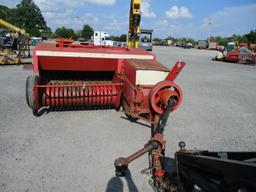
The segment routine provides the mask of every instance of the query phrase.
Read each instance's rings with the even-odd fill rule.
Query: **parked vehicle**
[[[209,46],[208,49],[213,50],[217,50],[218,47],[218,43],[216,42],[209,42]]]
[[[199,40],[198,43],[198,49],[207,49],[208,45],[208,42],[205,40]]]
[[[246,47],[241,47],[239,50],[239,63],[244,64],[256,64],[256,53],[254,52],[253,52]]]
[[[148,51],[152,51],[153,43],[153,37],[152,39],[153,30],[151,29],[141,29],[140,34],[139,44],[139,48],[143,48],[147,50]]]
[[[94,34],[93,39],[94,45],[99,46],[113,46],[113,41],[108,33],[107,33],[103,31],[95,31]]]
[[[194,47],[192,43],[186,43],[188,44],[184,44],[183,48],[185,49],[189,49]]]
[[[250,44],[250,50],[254,51],[255,53],[256,51],[256,44]]]
[[[256,64],[256,53],[255,53],[251,51],[248,48],[244,47],[240,47],[242,48],[234,49],[229,51],[226,49],[225,51],[217,53],[217,54],[213,60],[223,61],[236,63],[243,64]]]

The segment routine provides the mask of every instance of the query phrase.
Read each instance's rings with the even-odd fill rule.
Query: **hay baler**
[[[185,64],[182,62],[177,62],[171,70],[157,61],[155,55],[142,49],[138,49],[114,47],[105,47],[75,44],[61,40],[54,43],[41,43],[35,47],[33,56],[34,74],[28,77],[26,83],[26,97],[28,106],[32,109],[34,115],[38,116],[46,109],[63,110],[90,109],[96,107],[112,107],[118,110],[122,106],[125,113],[131,120],[144,119],[151,123],[157,120],[156,115],[158,116],[162,114],[167,106],[168,100],[172,99],[176,102],[173,110],[177,108],[181,102],[182,98],[182,91],[178,85],[173,82]]]

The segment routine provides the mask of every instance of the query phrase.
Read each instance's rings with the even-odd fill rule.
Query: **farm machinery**
[[[46,110],[51,109],[55,110],[86,109],[92,106],[97,107],[102,107],[106,106],[118,109],[122,106],[125,113],[132,120],[143,119],[155,125],[158,123],[160,115],[164,113],[170,101],[172,101],[172,110],[175,110],[180,105],[182,98],[182,90],[174,81],[177,76],[184,66],[184,62],[177,62],[171,70],[166,67],[157,61],[155,55],[142,49],[111,47],[92,46],[76,44],[70,44],[70,42],[60,40],[55,43],[41,43],[35,47],[33,55],[34,70],[34,74],[28,77],[26,83],[26,97],[28,106],[32,109],[34,115],[38,116]]]
[[[21,64],[21,58],[30,57],[31,57],[30,52],[30,47],[29,49],[30,43],[30,39],[26,33],[25,30],[13,25],[2,19],[0,19],[0,26],[4,26],[4,29],[0,29],[0,64]]]
[[[35,47],[33,55],[34,73],[27,78],[26,85],[26,98],[28,106],[32,109],[34,115],[39,116],[47,110],[58,110],[85,109],[111,107],[119,110],[121,106],[124,112],[130,120],[135,121],[139,119],[143,119],[151,124],[151,141],[148,147],[154,149],[152,153],[152,166],[158,168],[153,172],[160,177],[164,173],[161,165],[160,158],[164,153],[165,141],[163,135],[164,129],[170,113],[179,107],[182,100],[183,94],[181,89],[174,81],[185,65],[185,62],[178,62],[170,69],[158,62],[155,55],[143,49],[134,48],[107,47],[73,44],[69,41],[59,40],[55,43],[41,43]]]
[[[165,141],[163,135],[164,129],[170,113],[179,107],[182,100],[183,94],[181,89],[174,81],[185,65],[185,62],[178,62],[170,69],[158,62],[155,55],[143,49],[134,48],[107,47],[73,44],[64,40],[60,40],[55,43],[41,43],[36,46],[33,54],[34,74],[28,76],[26,83],[26,98],[28,106],[32,109],[34,115],[39,116],[47,110],[53,109],[54,110],[91,109],[109,107],[119,110],[122,106],[124,112],[130,120],[135,121],[139,119],[143,119],[151,124],[151,135],[153,147],[152,158],[152,163],[153,167],[158,167],[155,171],[156,175],[160,176],[164,173],[160,162],[160,158],[164,153]]]
[[[218,52],[216,56],[213,59],[213,60],[218,61],[222,61],[234,63],[243,64],[250,64],[255,65],[256,63],[256,53],[252,51],[247,48],[247,44],[239,43],[244,46],[239,46],[237,42],[231,42],[227,45],[226,49],[221,52]]]

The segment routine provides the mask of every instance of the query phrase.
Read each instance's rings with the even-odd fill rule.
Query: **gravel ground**
[[[149,178],[139,173],[147,166],[147,157],[145,156],[133,163],[130,167],[131,174],[125,178],[114,178],[113,160],[120,156],[128,155],[144,145],[150,135],[150,128],[136,123],[132,123],[126,120],[123,113],[112,110],[96,111],[52,112],[37,118],[33,116],[31,111],[25,104],[25,80],[30,71],[23,71],[21,66],[0,66],[0,192],[7,192],[78,192],[93,191],[97,192],[108,191],[151,191],[147,182]],[[179,110],[172,114],[166,129],[167,151],[167,156],[172,157],[174,152],[178,149],[177,143],[182,140],[186,141],[188,148],[229,151],[256,150],[256,66],[251,66],[231,64],[211,61],[216,52],[200,50],[186,50],[178,48],[162,47],[155,47],[154,49],[159,61],[170,67],[178,60],[186,61],[187,65],[176,81],[184,89],[184,100]]]

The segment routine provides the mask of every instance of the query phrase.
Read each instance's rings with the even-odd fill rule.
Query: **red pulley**
[[[183,97],[183,93],[181,89],[178,85],[173,82],[169,81],[164,81],[160,82],[153,87],[149,95],[149,101],[150,105],[154,112],[158,114],[162,114],[167,106],[169,99],[173,99],[176,100],[176,103],[172,110],[173,111],[177,109],[181,103]]]

